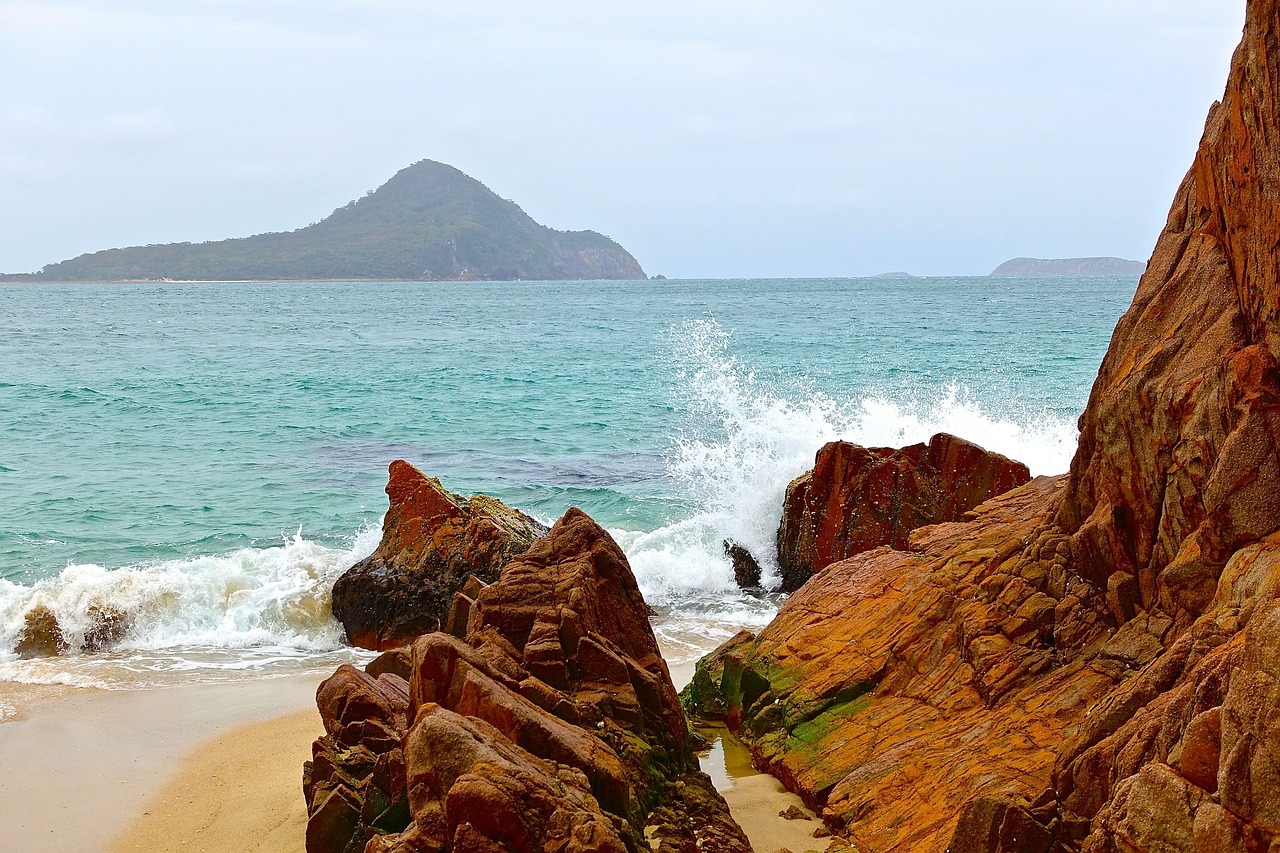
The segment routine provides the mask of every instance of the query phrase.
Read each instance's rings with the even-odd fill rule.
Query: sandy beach
[[[109,691],[15,685],[0,685],[0,699],[17,709],[14,720],[0,725],[0,823],[14,848],[35,853],[73,850],[88,853],[163,853],[183,851],[218,853],[303,853],[306,815],[301,789],[302,765],[322,727],[313,703],[321,673],[238,683],[180,686],[151,690]],[[751,769],[746,750],[731,739],[719,739],[702,760],[759,853],[772,853],[784,847],[796,853],[826,847],[825,841],[811,838],[817,821],[779,819],[778,812],[801,802],[771,777]],[[692,665],[675,665],[672,673],[677,685],[687,682]]]
[[[251,795],[262,802],[295,799],[301,809],[301,763],[321,726],[312,701],[320,676],[315,674],[250,682],[114,691],[0,684],[0,700],[16,708],[15,721],[0,724],[0,824],[10,848],[30,853],[107,850],[135,820],[143,832],[153,804],[178,806],[169,789],[191,792],[182,807],[194,831],[183,838],[196,838],[202,821],[214,832],[222,826],[208,820],[235,805],[239,780],[255,789]],[[202,849],[178,843],[180,820],[173,820],[165,830],[172,843],[118,849]],[[229,850],[228,836],[204,838],[205,849]],[[300,833],[293,847],[271,848],[302,850]],[[254,735],[263,738],[251,747]],[[233,767],[240,779],[228,774]]]
[[[304,848],[307,814],[301,792],[302,763],[310,756],[310,744],[321,730],[317,712],[309,710],[233,729],[207,742],[184,757],[172,778],[155,794],[109,848],[112,853],[150,853],[154,851],[208,851],[212,853],[300,853]]]

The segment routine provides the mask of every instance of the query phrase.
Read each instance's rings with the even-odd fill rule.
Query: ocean
[[[489,493],[547,522],[578,505],[610,530],[629,556],[666,648],[691,660],[738,630],[766,625],[780,598],[738,592],[720,543],[728,537],[749,548],[776,581],[773,545],[784,490],[829,439],[898,446],[949,431],[1027,463],[1035,475],[1063,473],[1075,449],[1077,420],[1116,320],[1132,299],[1136,277],[1075,279],[965,278],[568,282],[17,285],[0,292],[0,681],[119,688],[268,677],[328,668],[361,655],[346,647],[328,611],[328,590],[341,571],[377,546],[388,462],[404,457],[457,493]],[[78,647],[91,606],[127,612],[129,632],[116,651],[23,661],[12,652],[26,613],[39,604],[54,611],[70,644]]]

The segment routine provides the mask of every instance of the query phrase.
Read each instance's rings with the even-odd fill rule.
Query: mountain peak
[[[397,172],[381,186],[337,209],[318,223],[293,231],[198,244],[172,244],[105,250],[47,266],[40,273],[19,278],[46,281],[402,279],[413,280],[642,279],[646,276],[637,261],[617,243],[593,231],[558,231],[539,224],[513,202],[502,198],[479,181],[446,164],[423,159]]]

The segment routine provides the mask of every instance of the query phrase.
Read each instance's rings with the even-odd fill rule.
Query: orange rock
[[[427,477],[407,462],[397,460],[391,463],[387,491],[390,505],[383,523],[383,537],[375,552],[342,575],[333,587],[333,610],[352,644],[379,651],[410,643],[417,636],[440,627],[450,612],[455,596],[473,575],[483,582],[495,581],[504,565],[547,531],[537,521],[484,494],[466,498],[447,492],[435,478]]]
[[[400,853],[529,850],[640,852],[651,838],[667,849],[749,853],[750,847],[693,755],[686,722],[648,620],[648,611],[625,557],[612,538],[583,512],[572,508],[541,540],[506,564],[492,585],[471,582],[457,592],[448,632],[432,632],[416,638],[408,654],[392,651],[370,664],[368,673],[344,666],[320,688],[317,699],[328,734],[319,740],[305,779],[309,808],[308,853],[337,853],[355,849]],[[377,774],[381,766],[401,773],[394,785]],[[407,684],[393,673],[407,669]]]
[[[834,562],[885,545],[904,550],[910,531],[925,525],[962,519],[964,514],[982,502],[1030,481],[1026,466],[964,440],[940,432],[928,442],[895,450],[891,448],[868,448],[842,441],[827,443],[816,455],[814,468],[788,485],[777,539],[783,591],[797,590],[810,576]]]
[[[55,656],[66,650],[68,646],[60,625],[54,613],[48,608],[38,604],[25,614],[23,627],[19,633],[15,645],[15,653],[22,659]]]
[[[1102,594],[1070,574],[1068,539],[1050,525],[1066,478],[1039,478],[977,508],[975,521],[923,527],[910,536],[908,552],[881,548],[832,564],[789,598],[773,621],[750,643],[737,638],[723,656],[719,682],[730,724],[750,744],[757,763],[779,778],[834,828],[843,830],[860,850],[944,850],[966,801],[982,796],[1034,798],[1047,785],[1062,733],[1117,682],[1114,674],[1071,659],[1105,644],[1108,626]],[[1062,637],[1054,632],[1059,622],[1072,626]]]
[[[730,721],[751,744],[754,756],[864,850],[1137,853],[1174,850],[1243,853],[1280,847],[1280,365],[1280,99],[1280,0],[1252,0],[1223,101],[1212,109],[1201,145],[1131,306],[1117,327],[1082,420],[1079,448],[1067,479],[1040,479],[980,505],[964,522],[919,528],[898,551],[879,548],[830,565],[793,595],[759,636],[713,656],[693,685],[718,686]]]

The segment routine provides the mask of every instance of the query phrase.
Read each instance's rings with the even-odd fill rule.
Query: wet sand
[[[18,720],[0,724],[0,824],[13,848],[36,853],[73,850],[88,853],[165,853],[191,850],[224,853],[303,853],[306,816],[301,790],[302,765],[322,727],[314,705],[314,691],[322,676],[312,675],[237,683],[126,691],[77,690],[0,685],[0,700],[17,708]],[[825,849],[827,840],[811,838],[818,821],[783,821],[777,813],[801,802],[773,778],[752,769],[745,749],[724,732],[709,730],[715,742],[702,761],[759,853],[773,853],[784,846],[795,853]],[[682,686],[693,671],[689,663],[672,665],[673,681]]]
[[[212,814],[228,804],[227,792],[216,789],[206,767],[190,766],[190,757],[217,744],[230,753],[239,727],[262,722],[281,740],[260,753],[248,781],[261,789],[254,796],[271,796],[275,788],[255,781],[264,777],[284,778],[286,764],[292,781],[284,794],[300,799],[301,760],[286,746],[284,735],[301,711],[310,718],[308,744],[321,727],[313,707],[316,676],[301,676],[232,684],[199,685],[147,690],[109,691],[0,684],[0,700],[16,708],[15,721],[0,723],[0,821],[7,848],[32,853],[92,853],[109,850],[114,840],[147,810],[149,801],[187,773],[185,787],[203,793],[186,804],[193,817]],[[231,850],[224,839],[208,838],[207,849]],[[199,849],[175,846],[144,849]]]
[[[711,776],[716,787],[725,799],[733,816],[747,835],[757,853],[774,853],[783,848],[798,853],[813,850],[825,850],[831,838],[813,838],[812,832],[823,825],[797,796],[787,791],[777,779],[752,767],[749,750],[722,727],[699,728],[700,733],[712,743],[711,749],[699,755],[703,770]],[[779,813],[793,806],[800,809],[808,819],[786,820]]]
[[[173,778],[145,804],[143,811],[112,844],[110,853],[163,853],[183,851],[217,853],[301,853],[304,848],[307,815],[301,791],[302,763],[310,757],[311,742],[323,731],[316,711],[310,710],[237,728],[209,741],[184,758]]]

